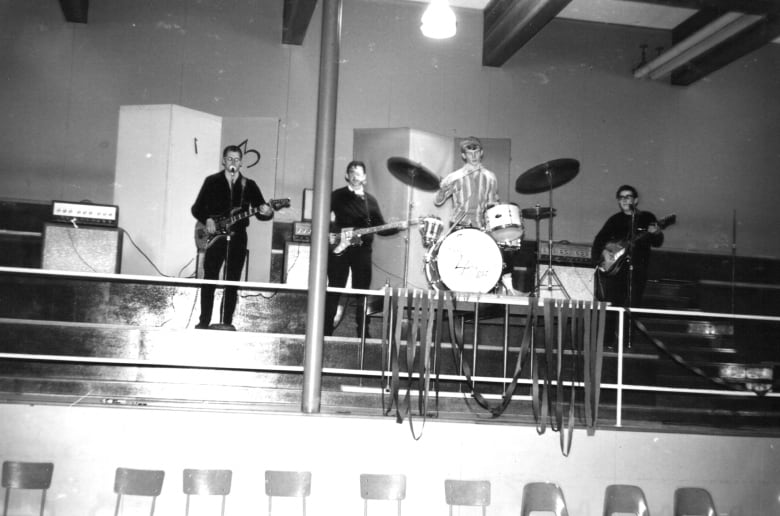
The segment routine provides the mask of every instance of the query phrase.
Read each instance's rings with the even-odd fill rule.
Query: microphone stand
[[[629,240],[629,247],[627,255],[628,267],[627,302],[626,300],[627,314],[626,345],[627,349],[631,349],[632,325],[632,316],[630,308],[632,304],[633,288],[633,268],[634,270],[633,258],[635,234],[635,223],[636,207],[632,206],[631,219],[631,224]]]

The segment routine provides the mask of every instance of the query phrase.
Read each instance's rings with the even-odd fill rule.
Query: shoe
[[[209,327],[209,323],[205,323],[199,322],[195,327],[195,329],[208,329]]]

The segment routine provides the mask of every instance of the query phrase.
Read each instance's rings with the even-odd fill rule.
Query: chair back
[[[44,512],[47,490],[50,486],[54,467],[53,463],[24,462],[12,461],[4,461],[2,467],[2,485],[5,489],[5,495],[3,511],[3,516],[7,516],[11,489],[38,489],[42,491],[41,496],[40,515],[43,516]]]
[[[445,498],[446,502],[449,506],[449,514],[453,515],[453,506],[481,506],[483,515],[485,515],[487,506],[490,505],[491,491],[491,486],[490,481],[474,480],[461,480],[447,479],[445,482]]]
[[[683,487],[675,490],[674,505],[674,516],[717,516],[717,514],[712,497],[706,489],[695,487]]]
[[[311,472],[283,471],[265,471],[265,491],[268,498],[268,512],[269,516],[272,514],[272,501],[273,497],[299,497],[302,501],[302,514],[305,516],[306,512],[306,497],[309,496],[311,489]]]
[[[397,500],[398,515],[401,516],[401,501],[405,498],[406,490],[406,477],[402,474],[360,474],[360,484],[361,496],[364,500],[364,516],[368,515],[368,500]]]
[[[150,516],[153,516],[156,503],[156,497],[160,495],[165,475],[164,471],[158,470],[144,470],[118,467],[115,474],[114,491],[117,495],[115,510],[115,516],[119,515],[122,497],[126,495],[131,496],[145,496],[152,497],[150,511]]]
[[[232,480],[232,471],[221,469],[183,469],[183,491],[186,495],[185,516],[189,514],[190,497],[193,495],[218,495],[222,496],[221,512],[222,516],[225,514],[226,496],[230,493]]]
[[[604,509],[603,516],[611,516],[616,513],[620,513],[633,514],[639,516],[649,516],[650,512],[642,489],[637,486],[629,485],[610,485],[605,489]]]
[[[551,512],[558,516],[568,516],[568,511],[563,493],[561,489],[557,484],[549,482],[535,482],[524,485],[521,507],[521,516],[528,516],[533,512]]]

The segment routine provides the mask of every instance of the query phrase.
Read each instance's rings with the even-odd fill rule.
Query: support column
[[[320,409],[324,334],[324,312],[327,284],[328,238],[330,218],[330,200],[333,183],[333,170],[337,105],[340,39],[342,0],[323,0],[321,48],[314,173],[314,193],[312,221],[312,238],[309,271],[309,286],[304,363],[304,377],[302,397],[302,413],[318,413]]]

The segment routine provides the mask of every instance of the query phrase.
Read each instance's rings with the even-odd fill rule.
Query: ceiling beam
[[[282,44],[302,45],[304,40],[318,0],[284,0],[283,19],[283,25]]]
[[[89,0],[59,0],[64,16],[67,22],[76,23],[87,23],[87,19],[89,4]]]
[[[748,14],[753,14],[780,13],[780,3],[776,0],[752,0],[748,1],[742,0],[619,0],[626,2],[631,2],[648,4],[666,7],[671,7],[692,9],[699,10],[711,10],[721,12],[726,12],[730,11]]]
[[[484,10],[483,39],[483,66],[500,67],[568,5],[571,0],[491,0]]]
[[[724,43],[715,47],[710,51],[692,60],[672,73],[671,81],[673,85],[687,86],[700,79],[737,60],[755,50],[769,43],[780,36],[780,14],[771,14],[748,29],[738,34]]]

